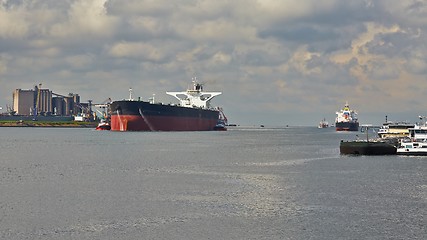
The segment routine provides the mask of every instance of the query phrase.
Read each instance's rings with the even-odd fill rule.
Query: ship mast
[[[132,88],[129,88],[129,100],[133,101],[131,100],[133,100],[132,95],[132,90],[133,92]]]

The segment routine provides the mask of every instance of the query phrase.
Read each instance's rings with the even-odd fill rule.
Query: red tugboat
[[[109,123],[103,119],[101,119],[100,123],[97,125],[96,130],[111,130],[111,127]]]
[[[218,109],[211,107],[210,102],[214,97],[223,93],[219,92],[203,92],[203,86],[194,79],[193,86],[186,91],[178,92],[165,92],[181,101],[179,104],[164,104],[155,102],[153,97],[150,102],[132,99],[132,91],[130,88],[130,100],[115,101],[110,104],[111,120],[111,130],[114,131],[212,131],[218,122],[220,112]]]
[[[101,116],[100,121],[96,128],[96,130],[111,130],[110,120],[110,116],[108,112],[109,106],[111,103],[111,98],[109,98],[100,104],[96,104],[93,106],[102,108],[103,110],[102,112],[97,109],[96,110]]]

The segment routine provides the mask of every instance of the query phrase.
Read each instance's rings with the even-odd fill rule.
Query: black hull
[[[111,130],[116,131],[206,131],[213,130],[218,121],[219,115],[219,111],[211,109],[191,108],[183,107],[174,105],[152,104],[148,102],[140,101],[125,101],[115,101],[110,105],[111,115]]]
[[[340,152],[341,154],[364,155],[395,155],[397,150],[398,149],[394,146],[390,144],[383,142],[373,142],[353,141],[341,141],[340,146]]]
[[[359,123],[357,122],[337,122],[335,123],[336,131],[358,131],[359,129]]]

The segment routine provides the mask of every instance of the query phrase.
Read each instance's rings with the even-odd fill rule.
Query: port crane
[[[98,104],[94,104],[93,106],[97,108],[101,108],[102,110],[102,111],[95,109],[102,117],[102,118],[106,120],[109,119],[109,114],[108,110],[109,106],[110,105],[112,101],[111,98],[108,98],[102,102]]]
[[[7,104],[6,106],[6,110],[8,115],[15,115],[16,114],[16,110],[15,112],[11,106]]]
[[[88,106],[86,107],[82,105],[79,103],[75,103],[75,107],[76,106],[82,110],[81,114],[78,114],[75,118],[76,121],[92,121],[95,119],[91,117],[93,116],[92,106],[92,100],[88,100]]]

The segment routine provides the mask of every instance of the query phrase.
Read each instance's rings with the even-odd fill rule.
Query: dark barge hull
[[[359,129],[359,123],[357,122],[337,122],[335,123],[336,131],[358,131]]]
[[[340,146],[340,152],[341,154],[364,155],[394,155],[396,154],[397,148],[394,146],[388,143],[384,142],[374,142],[354,141],[341,141]]]
[[[218,121],[220,111],[208,109],[182,107],[174,105],[153,104],[143,101],[131,101],[125,100],[123,101],[116,101],[110,104],[111,118],[111,122],[110,123],[112,131],[213,131]]]

